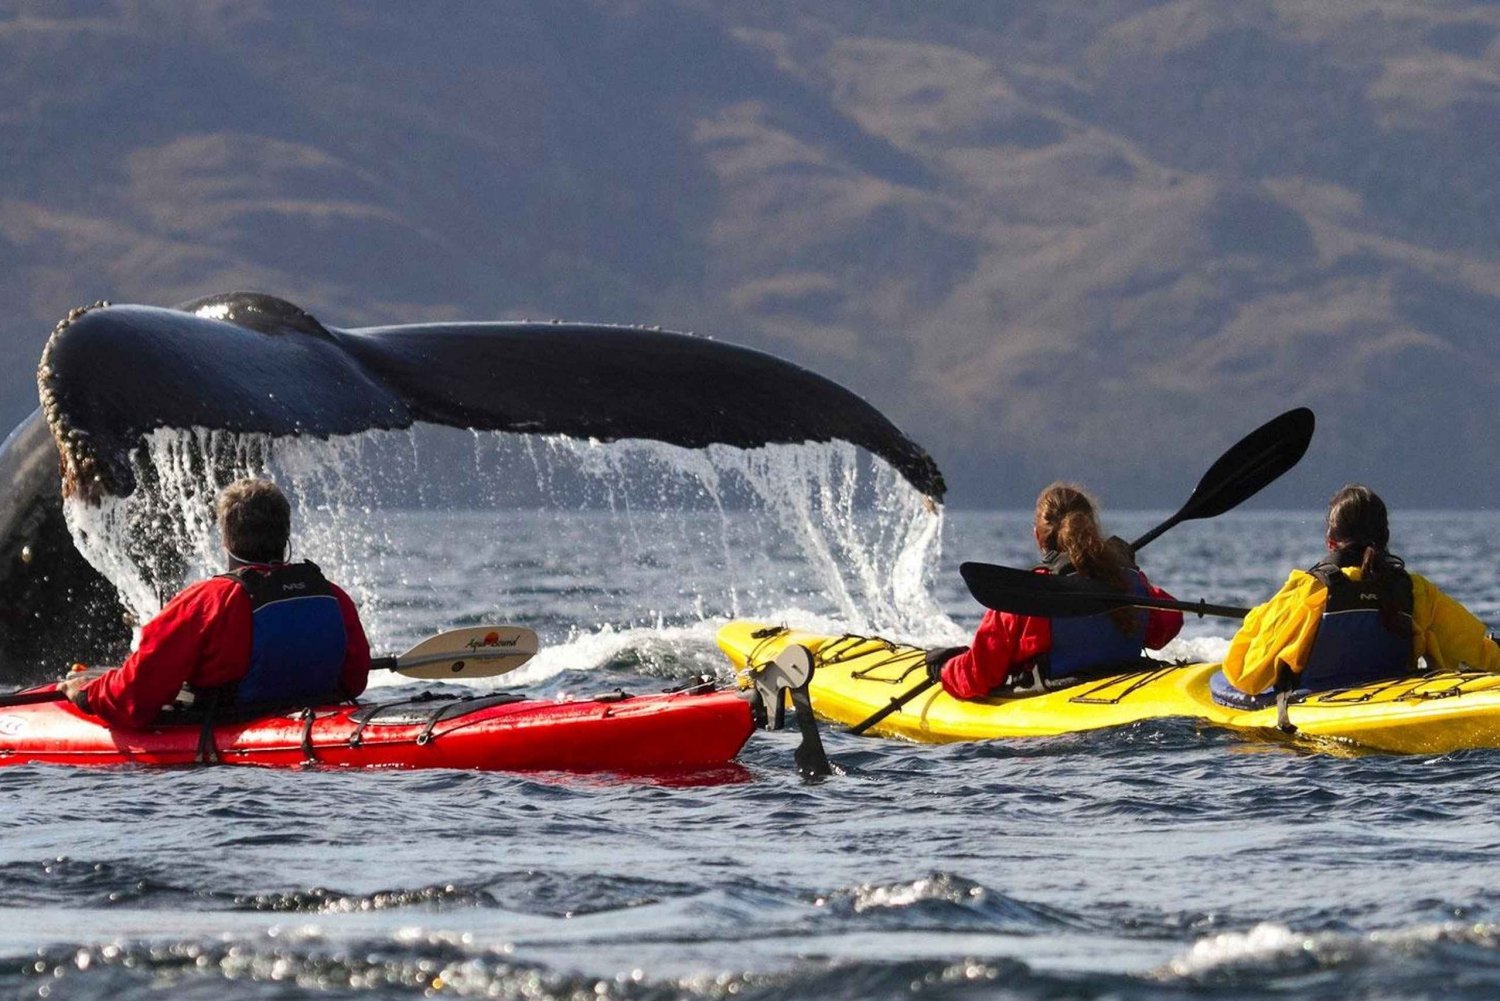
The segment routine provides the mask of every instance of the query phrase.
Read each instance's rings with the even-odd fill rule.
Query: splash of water
[[[372,640],[390,639],[380,623],[417,604],[426,618],[478,620],[507,608],[453,608],[451,596],[471,593],[474,573],[494,580],[492,599],[504,604],[503,586],[525,559],[532,574],[555,568],[560,592],[586,584],[613,594],[574,605],[585,629],[608,622],[668,625],[733,616],[806,615],[837,619],[844,628],[916,635],[953,628],[926,589],[937,560],[943,518],[890,467],[846,444],[775,445],[749,450],[718,446],[695,450],[636,440],[612,443],[482,432],[371,432],[331,439],[279,438],[203,429],[155,431],[132,456],[139,489],[96,507],[70,501],[64,509],[77,547],[119,590],[127,607],[143,622],[187,582],[223,569],[212,504],[222,486],[244,476],[270,476],[294,502],[293,558],[311,558],[350,592],[372,622]],[[401,537],[410,524],[387,515],[408,509],[483,511],[428,541]],[[630,594],[633,580],[659,585],[664,576],[679,583],[674,593]],[[428,560],[410,559],[413,546],[435,549]]]

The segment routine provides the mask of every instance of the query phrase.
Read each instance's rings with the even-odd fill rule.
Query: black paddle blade
[[[1311,409],[1300,407],[1284,413],[1251,432],[1229,449],[1205,474],[1183,508],[1182,520],[1214,517],[1235,507],[1255,494],[1296,465],[1308,448],[1314,431],[1315,417]]]
[[[973,597],[987,608],[1025,615],[1054,618],[1086,616],[1105,613],[1136,603],[1132,594],[1103,592],[1097,583],[1078,576],[1045,574],[979,562],[966,562],[960,565],[960,572]]]
[[[1315,425],[1314,414],[1309,408],[1299,407],[1284,413],[1248,434],[1222,455],[1204,475],[1183,507],[1168,520],[1131,543],[1133,550],[1139,550],[1170,528],[1183,521],[1217,516],[1239,505],[1296,465],[1309,446]]]
[[[1052,618],[1082,617],[1103,614],[1124,607],[1163,609],[1242,619],[1251,611],[1247,608],[1128,593],[1107,591],[1096,582],[1077,576],[1045,574],[977,562],[961,564],[960,571],[973,597],[986,607],[1018,614]],[[861,726],[867,726],[884,716],[878,715]]]

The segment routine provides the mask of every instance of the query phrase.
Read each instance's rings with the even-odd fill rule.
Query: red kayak
[[[701,689],[640,697],[618,693],[573,701],[536,700],[509,693],[467,698],[432,696],[400,702],[362,705],[342,704],[216,721],[210,728],[188,718],[137,730],[112,729],[61,700],[0,708],[0,765],[35,763],[85,766],[218,764],[276,767],[305,766],[640,773],[684,771],[723,766],[737,755],[754,727],[752,706],[736,692]]]

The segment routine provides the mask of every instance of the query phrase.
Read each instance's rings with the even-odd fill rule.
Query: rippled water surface
[[[17,997],[225,997],[798,998],[1493,997],[1500,993],[1500,829],[1494,791],[1500,751],[1439,757],[1332,757],[1168,721],[1054,739],[924,747],[826,732],[827,749],[844,773],[814,784],[794,774],[792,733],[756,734],[735,770],[666,779],[456,773],[0,768],[0,990]],[[344,560],[380,648],[398,651],[430,631],[487,619],[535,626],[547,649],[505,685],[554,697],[617,687],[650,692],[702,671],[730,678],[713,630],[733,614],[844,630],[881,622],[853,589],[842,598],[800,540],[743,514],[620,512],[545,514],[374,513],[364,525],[368,549]],[[1172,529],[1141,555],[1148,573],[1181,597],[1250,604],[1318,555],[1320,518],[1312,514],[1236,513]],[[1025,514],[949,513],[940,558],[924,589],[934,609],[901,622],[904,638],[947,645],[974,627],[979,613],[955,574],[961,559],[1029,562]],[[1495,514],[1401,514],[1394,547],[1489,622],[1500,623]],[[1201,659],[1223,651],[1230,624],[1193,620],[1172,652]],[[1130,512],[1107,526],[1130,538],[1162,517]],[[377,697],[420,690],[409,683],[374,690]]]

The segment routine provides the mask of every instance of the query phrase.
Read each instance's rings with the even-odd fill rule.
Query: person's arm
[[[371,662],[370,648],[356,607],[348,595],[336,585],[331,585],[333,592],[339,603],[346,634],[346,650],[340,677],[340,687],[347,698],[354,698],[362,694],[367,686]]]
[[[1223,664],[1224,676],[1239,690],[1248,694],[1257,694],[1271,687],[1277,679],[1279,665],[1284,663],[1298,675],[1305,666],[1317,631],[1327,592],[1316,579],[1301,571],[1293,571],[1281,590],[1267,602],[1252,609],[1233,638]]]
[[[1184,616],[1180,610],[1172,609],[1151,609],[1148,614],[1144,642],[1145,647],[1153,650],[1160,649],[1177,636],[1183,626]],[[1176,601],[1175,597],[1163,589],[1152,584],[1141,574],[1148,596],[1159,599]]]
[[[982,697],[1004,682],[1013,667],[1050,648],[1050,620],[990,610],[985,613],[969,649],[950,659],[942,669],[941,678],[945,691],[957,698],[973,698]]]
[[[210,613],[209,590],[201,582],[180,593],[143,627],[139,646],[120,667],[108,671],[83,687],[78,700],[86,711],[115,727],[144,727],[154,721],[163,706],[172,702],[198,665],[202,648],[204,626]]]
[[[1449,597],[1428,580],[1412,573],[1413,597],[1414,652],[1426,658],[1430,670],[1460,670],[1462,665],[1475,670],[1500,672],[1500,648],[1489,636],[1489,628],[1459,602]]]

